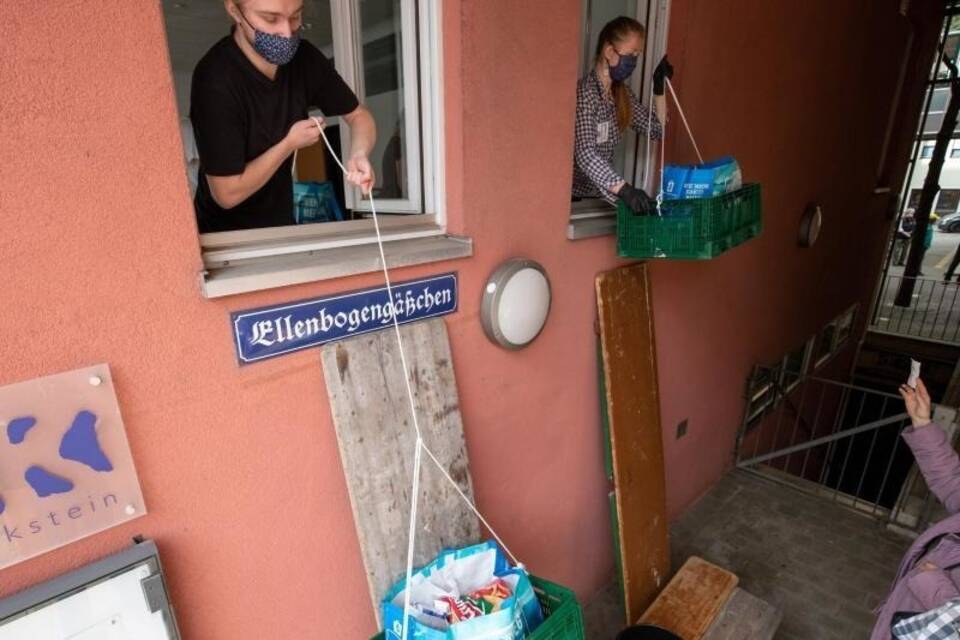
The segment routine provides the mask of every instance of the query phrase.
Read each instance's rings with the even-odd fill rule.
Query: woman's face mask
[[[629,78],[637,65],[639,56],[636,54],[630,55],[618,54],[619,59],[616,65],[608,65],[611,79],[616,82],[622,82]]]
[[[242,11],[238,10],[242,18],[254,31],[255,35],[252,45],[255,51],[271,64],[284,65],[292,60],[300,44],[300,28],[293,32],[290,37],[263,32],[255,28],[246,18]]]

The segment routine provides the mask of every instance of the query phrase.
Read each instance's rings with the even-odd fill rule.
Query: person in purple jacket
[[[945,506],[950,515],[930,528],[917,538],[903,559],[888,597],[877,609],[878,618],[870,640],[887,640],[892,638],[891,625],[901,619],[936,608],[953,599],[960,598],[960,477],[960,459],[941,428],[932,422],[930,397],[922,381],[918,379],[916,390],[904,384],[899,389],[913,424],[901,434],[913,452],[919,467],[929,487]]]

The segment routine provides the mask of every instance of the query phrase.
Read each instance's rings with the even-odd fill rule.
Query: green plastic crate
[[[636,216],[623,202],[619,203],[617,219],[618,252],[621,257],[652,259],[712,259],[760,234],[762,230],[761,188],[759,184],[747,184],[740,189],[724,195],[708,198],[667,200],[662,203],[662,216]]]
[[[531,581],[545,616],[545,621],[526,640],[584,640],[584,632],[581,609],[573,592],[566,588],[538,577],[530,575]],[[385,634],[382,632],[370,640],[385,640]]]

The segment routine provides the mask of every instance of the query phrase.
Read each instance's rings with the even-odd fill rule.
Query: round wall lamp
[[[488,279],[485,286],[480,311],[481,324],[488,338],[502,347],[513,350],[521,349],[533,341],[543,329],[549,312],[551,301],[551,287],[544,268],[536,262],[520,258],[513,258],[498,266]]]
[[[822,225],[822,211],[820,206],[815,204],[810,204],[804,212],[803,216],[801,217],[798,240],[801,247],[809,248],[815,244],[819,236]]]

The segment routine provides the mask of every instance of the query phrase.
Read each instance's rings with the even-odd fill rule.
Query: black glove
[[[618,196],[636,215],[650,215],[656,210],[656,202],[647,195],[642,189],[638,189],[627,183],[625,183],[618,192]]]
[[[665,79],[672,79],[674,74],[674,70],[672,66],[665,55],[655,69],[653,75],[653,93],[657,96],[662,96],[665,92]]]

